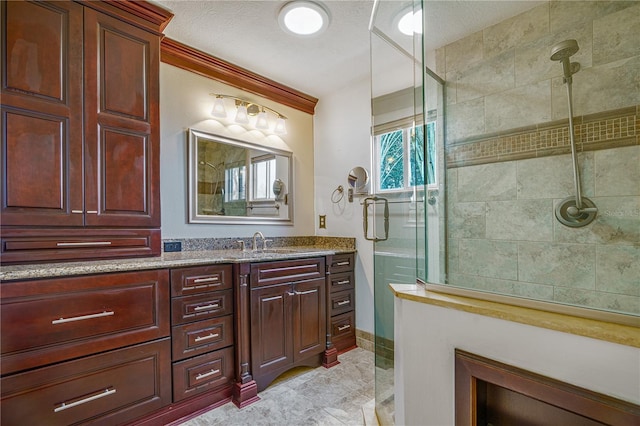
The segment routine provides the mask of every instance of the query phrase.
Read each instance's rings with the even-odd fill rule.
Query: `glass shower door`
[[[375,5],[371,22],[372,122],[372,174],[371,195],[363,200],[363,213],[367,238],[374,242],[374,259],[375,376],[376,414],[381,425],[394,425],[394,300],[389,283],[415,283],[418,275],[426,272],[417,270],[419,264],[424,267],[425,262],[417,262],[417,254],[425,249],[418,247],[418,240],[424,245],[424,184],[426,173],[424,166],[423,76],[422,39],[419,33],[407,35],[400,32],[396,25],[401,16],[409,14],[411,22],[415,13],[421,11],[421,1],[378,1]]]

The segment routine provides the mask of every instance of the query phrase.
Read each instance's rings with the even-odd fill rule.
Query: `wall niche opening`
[[[457,426],[479,425],[477,426],[540,426],[553,425],[576,426],[617,425],[623,426],[640,423],[640,406],[547,377],[503,363],[456,349],[455,354],[455,417]]]

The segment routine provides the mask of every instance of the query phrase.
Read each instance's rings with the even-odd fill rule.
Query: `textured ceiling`
[[[166,36],[320,99],[369,75],[369,55],[370,47],[369,24],[374,3],[372,0],[339,0],[321,1],[330,12],[331,22],[326,31],[315,37],[295,37],[284,32],[279,26],[277,19],[278,10],[288,1],[260,1],[186,0],[178,1],[156,0],[155,2],[173,11],[175,15],[165,31]],[[540,1],[436,1],[426,0],[427,34],[426,49],[430,51],[537,5]],[[374,23],[386,32],[394,31],[392,23],[397,14],[412,3],[404,1],[381,1]],[[394,40],[403,40],[397,31],[393,36]]]

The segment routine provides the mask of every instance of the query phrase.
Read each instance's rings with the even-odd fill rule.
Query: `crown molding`
[[[266,98],[280,104],[285,105],[306,113],[314,114],[315,109],[318,99],[264,77],[184,44],[169,38],[164,38],[161,43],[161,61],[166,63],[243,90]]]

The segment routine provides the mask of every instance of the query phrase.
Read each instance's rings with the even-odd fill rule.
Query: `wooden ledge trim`
[[[313,114],[317,103],[318,99],[283,85],[252,72],[169,38],[164,38],[161,43],[161,61],[166,63],[224,83],[255,94],[306,113]]]

